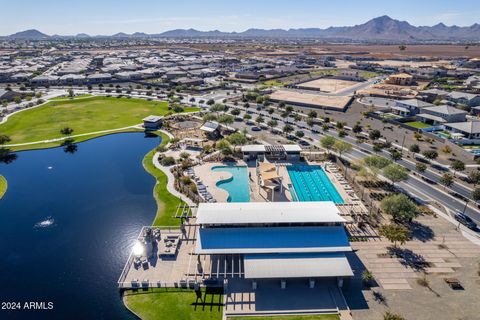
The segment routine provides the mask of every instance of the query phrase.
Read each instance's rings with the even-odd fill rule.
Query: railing
[[[137,281],[125,282],[118,282],[119,289],[139,289],[162,288],[166,288],[189,289],[194,289],[202,287],[225,287],[225,280],[221,281],[209,282],[198,282],[194,280],[182,280],[175,282],[166,282],[158,281],[152,282],[148,280],[135,280]]]
[[[193,289],[204,286],[204,284],[191,280],[187,281],[185,280],[181,280],[177,282],[171,282],[171,283],[159,281],[152,282],[147,280],[134,280],[130,282],[119,282],[117,286],[121,289],[136,289],[159,288],[168,288],[189,289]]]

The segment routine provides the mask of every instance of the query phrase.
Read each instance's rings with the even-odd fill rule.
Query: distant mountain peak
[[[35,29],[30,29],[24,31],[18,32],[9,36],[9,38],[14,39],[44,39],[49,38],[49,36]]]
[[[130,34],[120,32],[110,36],[95,36],[103,38],[142,38],[165,37],[178,38],[187,37],[236,37],[305,38],[312,38],[336,41],[394,42],[398,42],[455,41],[480,41],[480,24],[476,23],[470,27],[448,26],[441,22],[433,26],[414,26],[407,22],[394,19],[387,15],[383,15],[372,19],[362,24],[353,26],[329,27],[325,29],[315,28],[268,29],[250,28],[242,32],[223,32],[218,30],[206,31],[200,31],[194,28],[169,30],[158,34],[148,34],[141,32]],[[30,29],[8,36],[9,39],[50,39],[80,37],[90,37],[82,33],[75,36],[49,36],[34,29]]]

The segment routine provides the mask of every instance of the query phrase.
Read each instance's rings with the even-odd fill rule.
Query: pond
[[[156,210],[156,204],[152,194],[155,181],[143,168],[142,161],[145,154],[160,143],[160,137],[148,138],[142,133],[126,133],[106,136],[78,144],[77,149],[68,153],[62,148],[20,152],[17,159],[9,164],[0,164],[0,172],[8,181],[8,190],[0,204],[0,282],[2,286],[1,300],[13,302],[44,302],[48,309],[48,301],[53,303],[53,310],[27,311],[0,311],[0,319],[63,319],[67,318],[86,319],[135,319],[124,307],[116,283],[136,237],[142,226],[152,224]]]

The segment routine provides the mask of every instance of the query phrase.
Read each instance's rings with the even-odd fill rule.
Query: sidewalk
[[[161,165],[159,161],[159,157],[160,153],[156,152],[153,157],[153,163],[157,169],[161,170],[162,172],[166,174],[168,179],[167,186],[167,190],[173,195],[177,197],[186,203],[190,206],[195,206],[195,203],[187,197],[179,192],[175,189],[174,184],[175,179],[173,175],[170,171],[170,167],[166,167]]]

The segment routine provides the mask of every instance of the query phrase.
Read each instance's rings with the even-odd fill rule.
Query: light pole
[[[464,215],[468,206],[468,204],[470,200],[467,198],[464,209],[463,210],[462,212]]]

